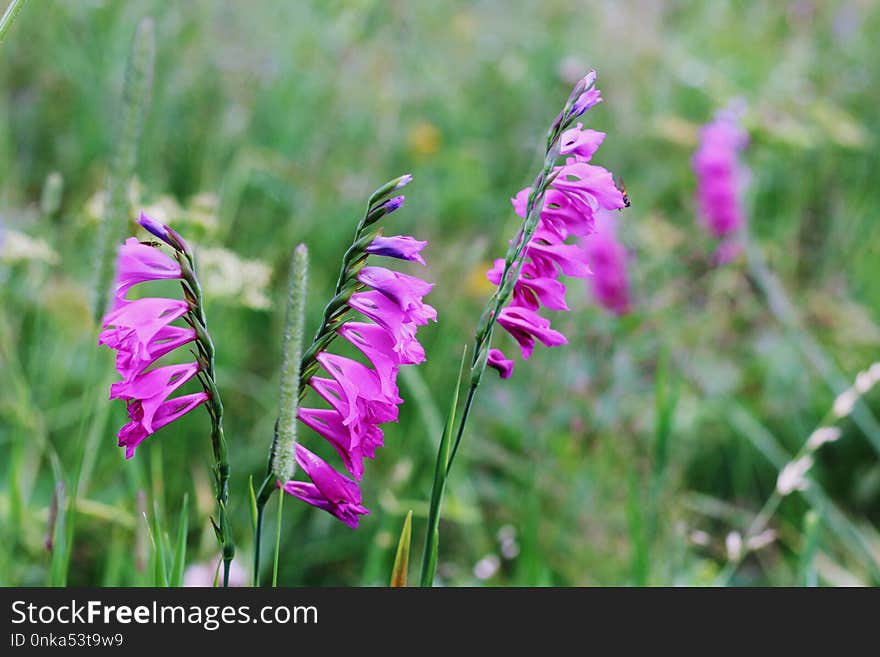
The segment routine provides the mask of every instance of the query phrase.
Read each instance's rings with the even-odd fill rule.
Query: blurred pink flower
[[[618,240],[616,234],[616,218],[609,213],[603,212],[596,216],[596,232],[583,240],[584,246],[593,274],[589,280],[592,296],[600,306],[617,315],[623,315],[631,311],[631,306],[626,249]]]
[[[714,258],[716,264],[722,264],[732,259],[738,252],[737,240],[733,238],[741,231],[745,222],[741,197],[747,174],[739,161],[739,152],[747,145],[748,136],[739,126],[732,110],[720,112],[715,119],[700,130],[699,145],[692,158],[692,165],[697,178],[696,200],[700,222],[713,237],[723,241]]]

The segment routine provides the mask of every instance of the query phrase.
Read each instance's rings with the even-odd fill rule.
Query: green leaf
[[[821,523],[821,519],[818,513],[811,509],[805,514],[804,521],[804,543],[798,570],[798,581],[802,586],[813,587],[817,586],[817,575],[813,562],[818,546],[819,530]]]
[[[172,564],[171,575],[169,581],[170,586],[175,587],[180,587],[183,583],[183,575],[186,562],[187,535],[188,529],[188,494],[184,493],[178,528],[178,532]]]
[[[256,496],[253,484],[253,475],[251,474],[248,480],[249,505],[252,527],[252,532],[256,532],[257,527],[258,515]]]
[[[412,510],[409,510],[407,514],[399,540],[390,582],[390,587],[406,587],[409,562],[409,557],[411,540]]]
[[[24,4],[24,0],[11,0],[6,10],[0,19],[0,43],[2,43],[8,31]]]
[[[432,491],[420,581],[421,587],[428,587],[432,585],[436,569],[439,545],[439,530],[440,508],[444,491],[452,439],[457,411],[460,388],[465,370],[467,347],[465,346],[462,357],[458,376],[438,449]]]
[[[168,573],[168,560],[167,537],[164,536],[164,531],[158,508],[158,504],[154,503],[154,520],[153,531],[151,535],[153,547],[154,585],[164,587],[169,586]]]

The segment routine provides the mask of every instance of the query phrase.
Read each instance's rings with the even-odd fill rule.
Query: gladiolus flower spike
[[[627,200],[615,184],[611,172],[589,163],[606,134],[584,128],[576,119],[602,100],[600,91],[594,88],[596,73],[591,71],[577,83],[548,131],[544,163],[532,186],[521,190],[512,200],[516,212],[525,221],[510,244],[505,258],[497,260],[487,276],[497,287],[478,322],[471,356],[467,394],[459,414],[456,389],[448,414],[451,422],[441,438],[430,504],[420,582],[422,586],[432,586],[437,562],[440,511],[446,481],[461,442],[477,388],[487,365],[497,369],[503,379],[511,377],[514,362],[490,344],[495,324],[499,324],[515,338],[525,360],[531,355],[536,339],[548,347],[567,343],[565,336],[550,327],[550,321],[537,313],[541,306],[556,310],[566,310],[565,285],[558,280],[561,274],[581,278],[591,276],[586,250],[576,244],[565,242],[571,237],[586,237],[595,231],[594,215],[601,209],[612,210],[626,208]]]
[[[499,288],[490,301],[477,332],[471,381],[478,380],[485,365],[496,368],[504,379],[510,376],[514,365],[497,349],[489,349],[493,325],[497,323],[516,339],[524,359],[531,357],[536,339],[546,346],[556,346],[568,343],[566,337],[550,327],[550,321],[537,314],[541,306],[554,310],[568,310],[565,298],[566,287],[559,279],[561,275],[585,279],[593,275],[590,249],[565,241],[571,238],[585,238],[595,233],[598,213],[626,207],[627,201],[608,170],[589,163],[605,137],[605,133],[583,128],[583,123],[573,121],[601,100],[600,91],[594,88],[595,72],[590,72],[573,90],[565,107],[550,130],[544,167],[531,187],[524,188],[512,198],[515,213],[525,220],[521,230],[511,243],[506,258],[497,260],[486,277]],[[616,309],[624,308],[621,300]],[[557,163],[562,156],[565,163]]]
[[[214,523],[224,560],[224,586],[228,579],[229,568],[234,552],[227,512],[229,466],[222,424],[223,407],[215,381],[214,362],[214,345],[208,332],[200,284],[196,276],[193,254],[186,242],[172,229],[142,214],[139,224],[173,249],[173,259],[161,251],[158,244],[129,238],[119,249],[116,267],[116,280],[112,306],[104,317],[98,342],[116,351],[116,367],[123,379],[111,385],[109,398],[126,400],[129,420],[118,432],[118,445],[125,448],[126,458],[131,458],[140,444],[149,436],[202,404],[206,406],[212,421],[212,446],[216,464],[215,477],[219,519]],[[127,299],[128,291],[138,283],[162,280],[180,280],[184,299],[153,298]],[[164,356],[187,344],[194,344],[195,362],[149,368]],[[204,390],[171,398],[172,393],[192,379],[197,379]],[[171,325],[177,320],[185,322],[186,326]]]
[[[371,196],[351,246],[345,254],[334,296],[325,308],[322,322],[301,360],[299,397],[301,402],[310,386],[330,408],[299,408],[297,419],[332,445],[349,476],[343,474],[301,444],[295,446],[296,464],[311,482],[277,480],[276,485],[297,498],[330,513],[352,528],[357,528],[360,516],[370,513],[363,505],[359,481],[363,475],[365,458],[372,459],[385,440],[380,424],[397,421],[399,404],[404,402],[398,393],[397,376],[399,367],[424,362],[424,350],[416,338],[417,329],[438,317],[435,309],[422,301],[434,286],[419,278],[367,263],[371,254],[424,263],[420,253],[427,243],[408,236],[383,237],[380,221],[402,206],[405,197],[393,194],[411,181],[412,176],[406,175],[386,183]],[[334,354],[327,350],[339,335],[361,351],[365,362]],[[350,317],[354,311],[362,317]]]

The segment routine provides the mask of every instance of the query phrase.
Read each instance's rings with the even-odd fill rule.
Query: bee
[[[161,246],[161,243],[156,241],[148,240],[141,240],[140,243],[147,246],[155,247],[157,248]]]
[[[621,192],[623,199],[624,207],[630,207],[630,200],[626,188],[625,184],[622,178],[618,177],[614,181],[615,187]],[[618,211],[622,210],[624,208],[619,208]]]

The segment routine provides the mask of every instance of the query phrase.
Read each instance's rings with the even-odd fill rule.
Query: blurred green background
[[[540,348],[507,381],[485,378],[444,505],[438,579],[444,585],[880,584],[880,395],[875,387],[840,425],[842,438],[817,452],[808,490],[785,497],[765,524],[754,524],[780,473],[859,371],[880,359],[880,189],[877,185],[880,88],[880,58],[876,57],[880,4],[870,0],[823,2],[401,2],[80,1],[28,2],[0,47],[0,217],[4,232],[0,270],[0,585],[154,583],[157,540],[176,544],[184,494],[188,497],[187,581],[212,574],[218,551],[207,518],[213,512],[207,415],[201,409],[150,438],[127,463],[114,443],[125,405],[106,401],[114,355],[98,346],[90,309],[97,230],[112,169],[126,60],[137,24],[146,15],[156,19],[157,66],[130,197],[131,214],[146,208],[201,249],[233,468],[231,505],[242,577],[249,582],[252,551],[246,490],[248,474],[262,474],[277,407],[277,380],[288,260],[296,243],[311,248],[308,331],[315,329],[367,194],[391,176],[413,172],[405,208],[390,218],[388,230],[430,240],[425,271],[441,321],[419,332],[429,360],[401,377],[401,418],[363,479],[365,503],[372,511],[355,531],[290,497],[285,505],[279,581],[288,585],[373,585],[386,583],[404,514],[415,510],[413,564],[418,567],[437,441],[460,357],[490,291],[484,272],[518,227],[508,199],[534,178],[546,129],[577,79],[594,67],[605,100],[584,118],[609,136],[593,160],[624,178],[633,206],[621,215],[621,236],[630,251],[635,312],[618,320],[592,304],[583,282],[570,281],[569,313],[552,317],[571,344],[559,349]],[[743,157],[751,172],[747,203],[754,259],[711,268],[712,244],[695,224],[691,159],[698,127],[731,101],[744,103],[751,142]],[[49,531],[54,493],[61,502],[54,531]],[[495,341],[512,354],[507,335]],[[266,525],[274,529],[274,501]]]

